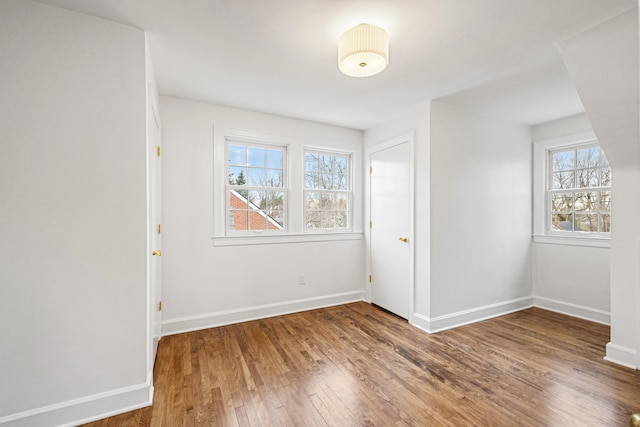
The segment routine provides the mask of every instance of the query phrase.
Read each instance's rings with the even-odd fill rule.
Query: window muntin
[[[352,214],[351,171],[351,156],[347,154],[342,154],[308,150],[304,154],[305,173],[304,192],[304,226],[306,231],[317,230],[347,230],[351,228]]]
[[[232,140],[227,142],[226,148],[227,154],[226,175],[228,179],[226,186],[227,203],[226,216],[226,229],[228,233],[233,234],[264,232],[285,232],[287,227],[286,220],[287,190],[286,183],[286,147],[274,146]]]
[[[548,151],[548,176],[547,195],[548,217],[547,231],[551,234],[568,234],[579,235],[588,233],[601,235],[610,233],[611,221],[611,170],[605,155],[599,145],[591,143]]]

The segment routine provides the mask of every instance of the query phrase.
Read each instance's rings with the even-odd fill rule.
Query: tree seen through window
[[[305,183],[304,187],[305,205],[305,229],[350,229],[351,217],[350,156],[330,153],[307,151],[305,155]]]
[[[550,172],[551,178],[548,193],[549,212],[550,216],[549,227],[551,231],[568,232],[609,233],[611,226],[611,169],[604,153],[600,147],[594,144],[572,148],[562,149],[550,152]]]
[[[227,163],[228,183],[227,187],[228,205],[227,228],[232,231],[284,230],[286,225],[285,221],[286,191],[284,184],[284,168],[285,148],[254,144],[245,144],[233,142],[227,145],[228,159]]]

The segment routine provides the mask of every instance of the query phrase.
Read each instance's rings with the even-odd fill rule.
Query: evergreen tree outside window
[[[227,200],[227,229],[229,233],[281,232],[286,230],[286,213],[287,193],[285,183],[285,166],[286,149],[282,147],[235,141],[228,141],[227,146],[227,170],[228,182],[226,186]]]

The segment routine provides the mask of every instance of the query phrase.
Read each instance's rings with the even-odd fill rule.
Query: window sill
[[[313,242],[336,241],[361,240],[363,236],[363,232],[328,232],[326,233],[285,234],[275,235],[251,236],[246,235],[238,236],[221,236],[212,238],[214,246],[227,246],[250,245],[280,244],[293,243],[306,243]]]
[[[571,236],[539,235],[533,235],[533,242],[536,243],[552,244],[574,246],[594,247],[603,248],[611,248],[610,239],[606,238],[582,237]]]

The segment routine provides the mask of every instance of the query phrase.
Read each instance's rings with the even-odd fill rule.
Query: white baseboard
[[[411,323],[415,326],[429,333],[434,333],[481,321],[500,316],[525,309],[533,306],[533,297],[529,296],[520,298],[466,310],[431,318],[415,313],[411,317]]]
[[[34,427],[65,426],[75,426],[152,405],[153,389],[149,378],[148,382],[60,403],[22,412],[0,418],[0,423],[5,427],[17,427],[27,426]]]
[[[602,324],[610,325],[610,312],[583,306],[542,297],[534,296],[534,306],[548,310]]]
[[[604,360],[624,366],[633,369],[637,369],[637,354],[636,350],[617,345],[610,342],[606,344],[606,355],[604,358]]]
[[[230,310],[168,320],[162,322],[162,335],[164,336],[231,324],[309,310],[360,301],[364,301],[365,291],[361,290],[292,301],[250,307],[234,310]]]

